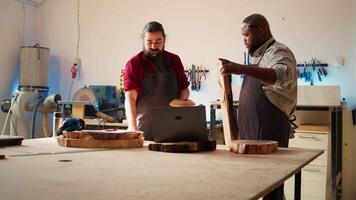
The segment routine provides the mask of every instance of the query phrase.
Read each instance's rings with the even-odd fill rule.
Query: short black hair
[[[257,28],[255,27],[264,28],[268,28],[269,30],[269,24],[267,20],[263,15],[259,14],[253,14],[249,16],[244,19],[243,22],[248,24],[250,28]]]
[[[166,36],[163,26],[159,22],[155,21],[150,21],[152,22],[149,22],[145,25],[143,30],[142,37],[144,37],[144,34],[148,32],[161,32],[164,38],[166,37]]]

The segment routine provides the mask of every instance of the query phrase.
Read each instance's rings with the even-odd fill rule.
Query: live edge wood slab
[[[230,147],[230,151],[235,153],[244,154],[267,154],[276,152],[278,149],[278,143],[277,141],[257,140],[235,140],[233,141],[232,142],[232,146]]]
[[[89,140],[81,139],[63,138],[63,136],[59,136],[58,138],[57,136],[57,141],[60,146],[68,147],[87,148],[138,148],[143,147],[144,140],[143,138],[135,139],[129,139],[109,140],[95,140],[93,139]]]
[[[210,151],[214,151],[216,148],[216,142],[215,140],[213,141],[199,141],[193,142],[189,141],[183,142],[179,142],[159,143],[151,143],[148,145],[148,149],[152,151],[172,152],[173,153],[187,153],[191,152]]]
[[[57,141],[60,146],[68,147],[87,148],[136,148],[143,147],[144,138],[142,131],[112,130],[84,130],[80,131],[64,132],[62,136],[57,137]]]
[[[226,76],[220,76],[220,85],[222,89],[222,104],[221,104],[223,120],[223,127],[225,143],[230,150],[232,152],[240,154],[267,154],[275,152],[278,150],[278,141],[254,140],[240,140],[238,132],[237,121],[234,108],[233,107],[233,96],[231,86],[231,75]]]

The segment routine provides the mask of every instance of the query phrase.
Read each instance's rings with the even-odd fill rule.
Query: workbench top
[[[0,154],[4,154],[8,157],[0,162],[0,199],[76,199],[205,199],[257,199],[269,192],[299,171],[306,165],[321,154],[323,150],[315,150],[291,148],[281,148],[275,153],[267,155],[244,155],[231,153],[223,146],[218,146],[216,151],[210,152],[188,153],[168,153],[147,151],[147,143],[144,148],[132,149],[82,149],[59,147],[54,138],[23,140],[23,146],[0,148]],[[66,160],[71,162],[60,162]]]

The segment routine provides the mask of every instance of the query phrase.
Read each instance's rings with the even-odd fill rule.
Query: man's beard
[[[144,47],[143,46],[143,51],[145,55],[151,57],[155,57],[151,54],[153,53],[157,53],[156,54],[155,58],[156,57],[161,54],[162,54],[162,53],[164,50],[164,45],[162,49],[163,50],[155,49],[147,49]]]
[[[260,47],[256,44],[252,46],[248,49],[248,53],[251,55]]]
[[[253,53],[263,45],[262,41],[258,40],[253,44],[252,44],[250,48],[249,47],[248,52],[250,55],[255,54]]]

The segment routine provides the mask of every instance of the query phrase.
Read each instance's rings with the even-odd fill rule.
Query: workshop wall
[[[21,16],[13,12],[15,10],[20,10],[23,6],[20,4],[8,1],[0,1],[0,26],[5,28],[0,28],[0,41],[1,45],[0,52],[0,66],[1,71],[0,86],[0,97],[9,99],[11,96],[10,88],[12,87],[12,82],[13,82],[11,77],[15,76],[16,70],[16,66],[17,56],[19,51],[19,47],[21,43],[21,33],[17,31],[22,28],[22,23],[20,23],[22,20]],[[0,122],[1,132],[5,119],[5,115],[0,110]],[[15,26],[8,27],[8,22],[7,20],[9,17],[13,19]]]
[[[342,85],[342,95],[350,104],[355,97],[350,86],[353,81],[351,71],[352,61],[351,51],[353,44],[349,41],[353,36],[351,31],[343,31],[340,35],[340,30],[351,29],[349,22],[352,18],[352,0],[345,0],[341,2],[335,0],[321,1],[297,1],[293,2],[277,1],[267,2],[253,1],[208,1],[188,1],[170,2],[159,0],[154,0],[149,2],[137,0],[127,1],[107,0],[100,3],[93,0],[88,0],[80,2],[80,45],[79,56],[82,60],[82,68],[79,79],[74,81],[73,91],[87,84],[110,84],[119,85],[119,73],[129,58],[136,54],[142,47],[140,35],[144,24],[151,20],[159,20],[164,26],[168,34],[166,49],[178,54],[186,66],[193,64],[202,65],[210,70],[206,81],[202,80],[202,91],[192,93],[192,98],[199,103],[207,104],[211,101],[220,97],[217,82],[217,57],[224,57],[242,63],[244,49],[239,27],[242,19],[249,14],[255,12],[263,13],[269,19],[273,33],[276,39],[288,45],[294,52],[299,63],[314,57],[330,64],[329,70],[330,76],[325,81],[316,84],[333,84]],[[69,72],[76,56],[77,24],[76,18],[77,6],[76,1],[70,0],[57,1],[49,0],[37,8],[36,15],[36,41],[51,48],[51,55],[57,59],[61,79],[59,83],[60,92],[67,98],[69,92],[71,80]],[[337,69],[333,64],[336,56],[342,56],[345,60],[345,66]],[[153,6],[154,10],[149,8]]]
[[[13,92],[17,90],[19,75],[19,63],[20,47],[29,44],[33,45],[33,37],[35,33],[33,29],[33,25],[34,21],[33,13],[35,9],[33,6],[28,6],[13,0],[0,0],[0,28],[0,70],[1,68],[0,77],[0,102],[5,99],[11,99]],[[2,131],[6,116],[6,113],[0,112],[0,131]],[[5,128],[5,133],[8,133],[9,131],[8,125],[6,130]]]
[[[149,1],[137,0],[81,0],[79,12],[80,35],[79,48],[79,56],[82,61],[82,68],[78,79],[74,80],[72,93],[87,84],[101,84],[118,85],[120,71],[128,60],[142,49],[142,43],[140,36],[143,27],[148,21],[155,20],[162,22],[167,33],[166,49],[179,55],[184,65],[198,64],[208,69],[207,79],[202,81],[202,89],[198,92],[192,92],[192,100],[204,104],[208,107],[210,101],[220,98],[218,80],[217,58],[222,57],[243,63],[243,54],[245,50],[240,32],[240,21],[248,15],[257,12],[265,15],[270,23],[273,34],[277,40],[287,45],[293,50],[298,62],[302,63],[314,57],[329,64],[329,78],[317,85],[333,84],[341,86],[342,97],[346,98],[348,105],[344,115],[344,148],[343,195],[345,199],[355,199],[356,193],[351,186],[356,179],[352,169],[356,162],[355,156],[356,152],[356,130],[351,121],[350,109],[356,106],[356,96],[354,88],[356,84],[356,29],[356,3],[352,0],[310,0],[290,1],[276,0],[272,1],[246,0],[186,0],[176,1],[154,0]],[[43,46],[50,48],[49,84],[51,92],[60,92],[64,100],[68,99],[71,82],[70,70],[76,57],[77,29],[77,0],[48,0],[36,7],[27,5],[11,0],[1,0],[0,5],[1,45],[0,52],[1,77],[0,91],[1,99],[10,97],[11,89],[16,72],[20,45],[32,45],[38,42]],[[333,62],[338,55],[345,59],[344,67],[337,68]],[[234,77],[234,84],[240,84],[240,78]],[[0,125],[5,121],[0,119]]]

